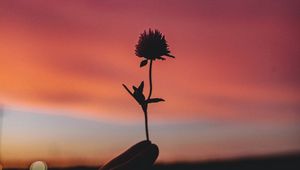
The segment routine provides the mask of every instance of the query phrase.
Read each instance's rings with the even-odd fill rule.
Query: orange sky
[[[137,42],[139,34],[145,29],[156,28],[165,34],[172,53],[176,58],[154,63],[154,97],[163,97],[167,102],[150,106],[150,117],[155,122],[200,121],[204,120],[219,121],[266,123],[273,126],[299,123],[300,82],[299,42],[299,26],[298,17],[299,1],[241,1],[237,0],[223,1],[198,1],[194,0],[184,1],[98,1],[94,0],[82,1],[42,1],[34,0],[22,1],[0,1],[0,100],[5,106],[21,110],[29,109],[58,115],[112,122],[142,122],[141,110],[121,86],[122,82],[128,85],[137,84],[143,80],[147,81],[147,68],[139,68],[140,59],[134,55],[134,47]]]

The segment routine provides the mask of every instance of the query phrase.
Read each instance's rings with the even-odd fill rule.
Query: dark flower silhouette
[[[138,43],[136,46],[135,54],[139,57],[143,57],[147,60],[142,60],[141,66],[143,66],[147,64],[147,61],[148,59],[152,60],[159,59],[164,60],[166,59],[161,56],[166,56],[174,58],[174,56],[170,54],[169,46],[168,45],[164,35],[157,30],[151,30],[150,28],[148,32],[145,31],[140,35]]]
[[[166,56],[170,57],[175,58],[174,56],[170,54],[170,51],[167,43],[164,36],[157,30],[153,31],[149,28],[149,32],[144,31],[140,36],[139,39],[135,52],[138,57],[144,57],[145,59],[140,63],[140,67],[147,65],[149,59],[150,60],[149,73],[149,82],[150,86],[149,90],[149,94],[147,99],[143,93],[144,85],[144,81],[142,81],[138,87],[134,86],[133,87],[133,92],[131,92],[127,86],[123,84],[124,87],[127,91],[137,102],[142,108],[145,118],[145,123],[146,137],[148,142],[149,140],[148,123],[148,119],[147,114],[148,104],[160,102],[166,100],[159,98],[151,98],[152,92],[152,65],[153,61],[157,59],[164,60],[166,59],[161,56]]]

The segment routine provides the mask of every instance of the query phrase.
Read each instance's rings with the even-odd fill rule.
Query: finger
[[[119,165],[123,164],[128,161],[133,157],[140,153],[140,152],[144,150],[149,146],[151,145],[151,142],[149,141],[142,141],[134,145],[130,148],[112,160],[103,167],[102,166],[101,170],[109,170],[114,167]]]
[[[113,170],[134,170],[147,169],[152,167],[159,154],[159,149],[156,144],[152,144],[145,149],[145,150],[138,154],[134,157],[121,165],[118,166],[112,169]]]

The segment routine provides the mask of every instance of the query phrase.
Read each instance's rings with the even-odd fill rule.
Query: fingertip
[[[159,155],[159,149],[157,145],[155,144],[151,144],[148,150],[148,154],[150,159],[148,160],[152,160],[151,161],[153,164],[158,157]]]
[[[141,152],[134,157],[128,161],[121,165],[116,167],[112,170],[123,170],[140,169],[147,169],[152,167],[158,157],[159,153],[159,149],[157,145],[155,144],[151,144]]]
[[[151,145],[156,156],[157,158],[159,155],[159,149],[157,145],[155,144],[153,144]]]
[[[144,140],[136,144],[148,144],[146,145],[151,144],[151,141],[150,140]]]
[[[148,150],[148,148],[152,146],[151,141],[147,140],[142,140],[144,141],[139,142],[131,147],[121,154],[112,160],[103,167],[102,170],[106,170],[117,165],[123,164],[124,163],[128,161],[137,155],[147,150]]]

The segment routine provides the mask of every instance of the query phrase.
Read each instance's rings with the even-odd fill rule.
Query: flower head
[[[174,58],[176,58],[170,54],[169,46],[168,45],[164,35],[162,35],[162,33],[157,30],[152,31],[154,30],[149,29],[149,32],[145,31],[140,35],[138,43],[136,46],[135,54],[139,57],[143,57],[147,59],[153,60],[158,59],[164,60],[166,59],[161,56],[166,56]]]

